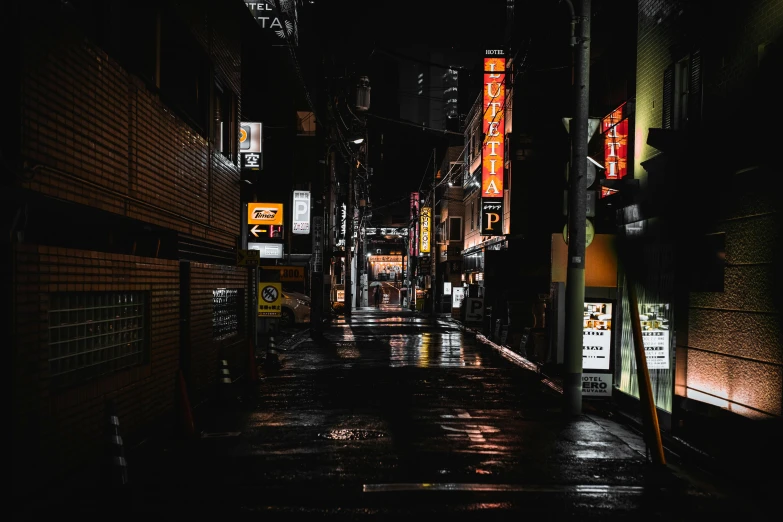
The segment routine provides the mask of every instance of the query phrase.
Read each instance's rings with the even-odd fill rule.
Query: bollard
[[[107,462],[108,468],[107,475],[109,487],[120,487],[128,485],[127,463],[125,457],[123,442],[119,429],[119,419],[113,401],[108,401],[107,406],[108,420],[106,428]]]
[[[248,353],[249,357],[248,378],[249,382],[254,383],[258,381],[258,375],[256,358],[255,349],[254,343],[252,338],[248,340]]]
[[[233,382],[231,376],[227,360],[221,360],[218,378],[219,393],[220,399],[227,399],[231,397],[232,386]]]
[[[276,348],[276,344],[274,334],[271,329],[268,333],[268,339],[265,363],[265,368],[268,370],[274,370],[279,368],[280,364],[279,355]]]
[[[178,370],[178,383],[180,407],[181,419],[182,435],[187,438],[195,436],[195,425],[192,411],[188,395],[186,382],[182,370]]]

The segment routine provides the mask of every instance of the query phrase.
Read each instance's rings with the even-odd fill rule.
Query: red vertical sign
[[[621,179],[625,177],[627,173],[628,145],[628,121],[625,109],[626,105],[624,104],[602,119],[602,132],[604,135],[604,162],[606,179]]]
[[[410,217],[409,240],[409,256],[414,257],[418,256],[418,245],[419,237],[418,233],[419,213],[419,192],[413,192],[410,196]]]
[[[483,118],[482,175],[482,198],[503,198],[503,193],[505,120],[505,75],[506,61],[505,57],[489,56],[484,58]]]

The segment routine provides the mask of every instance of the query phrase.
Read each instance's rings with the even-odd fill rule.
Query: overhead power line
[[[424,130],[431,131],[443,134],[448,134],[453,135],[464,136],[464,134],[462,133],[430,127],[410,121],[390,118],[380,116],[370,113],[365,114],[369,117],[401,124],[419,128],[419,129]]]

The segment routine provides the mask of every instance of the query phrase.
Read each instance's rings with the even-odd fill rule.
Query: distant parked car
[[[283,290],[282,295],[282,305],[280,323],[281,326],[290,326],[296,324],[310,323],[311,303],[311,297],[301,293]]]

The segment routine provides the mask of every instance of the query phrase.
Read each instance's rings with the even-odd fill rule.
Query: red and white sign
[[[625,103],[602,119],[601,130],[604,135],[604,162],[606,179],[621,179],[625,177],[627,173],[628,145],[628,120],[626,112],[626,105]]]
[[[484,139],[482,149],[482,198],[503,198],[505,130],[505,79],[506,59],[502,56],[496,56],[502,51],[492,51],[490,56],[484,57],[483,120],[482,124]]]

